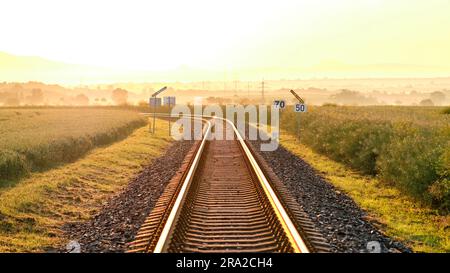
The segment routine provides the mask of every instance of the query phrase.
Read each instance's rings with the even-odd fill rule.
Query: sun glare
[[[361,65],[398,64],[403,65],[435,66],[437,70],[448,72],[450,60],[450,37],[449,33],[450,18],[446,12],[450,9],[450,2],[440,0],[424,1],[351,0],[289,1],[235,1],[178,0],[162,1],[105,1],[63,1],[49,0],[37,1],[17,0],[1,2],[0,29],[2,33],[0,51],[21,56],[36,56],[65,63],[80,64],[126,70],[163,71],[185,67],[237,74],[244,78],[247,71],[256,69],[262,72],[260,77],[279,76],[291,77],[285,70],[312,67],[330,60],[341,63]],[[337,75],[349,76],[341,69]]]

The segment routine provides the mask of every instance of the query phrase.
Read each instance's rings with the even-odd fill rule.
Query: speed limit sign
[[[299,103],[300,104],[295,104],[294,111],[297,112],[303,112],[301,113],[307,112],[307,108],[305,104],[301,104]]]
[[[274,103],[274,107],[280,109],[284,109],[286,105],[285,101],[283,100],[275,100]]]

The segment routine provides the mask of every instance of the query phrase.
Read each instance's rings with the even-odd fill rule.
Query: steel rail
[[[184,200],[186,196],[190,185],[194,176],[194,174],[197,168],[208,137],[211,131],[211,122],[207,120],[201,119],[206,122],[208,126],[204,135],[203,134],[203,139],[192,163],[188,171],[188,173],[184,181],[181,189],[178,195],[174,205],[171,210],[171,211],[160,236],[158,240],[155,249],[152,251],[155,253],[161,253],[166,246],[169,241],[168,239],[170,234],[173,230],[176,218],[180,212],[180,209]]]
[[[258,179],[264,190],[282,225],[286,234],[288,237],[296,253],[308,253],[310,252],[307,246],[303,240],[279,199],[269,182],[247,145],[240,133],[236,127],[231,121],[220,118],[229,123],[232,127],[245,153],[245,155],[250,162],[253,169],[258,178]]]
[[[198,116],[192,115],[191,117],[197,120],[201,120],[208,125],[203,136],[200,146],[195,155],[191,165],[188,170],[185,178],[182,182],[181,189],[172,208],[154,249],[152,253],[160,253],[165,251],[170,243],[171,234],[173,233],[176,226],[177,220],[182,208],[198,166],[207,141],[211,132],[212,125],[210,121],[204,118],[207,118],[224,121],[231,125],[233,130],[242,149],[244,155],[250,164],[251,168],[264,192],[291,245],[294,253],[309,253],[310,251],[306,243],[305,243],[287,212],[263,171],[256,160],[247,144],[237,128],[230,120],[212,116]],[[171,115],[162,113],[157,116],[167,117]]]

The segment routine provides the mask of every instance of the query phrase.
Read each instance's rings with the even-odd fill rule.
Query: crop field
[[[392,107],[388,106],[372,107],[344,107],[332,106],[311,107],[308,113],[297,116],[291,111],[287,110],[283,112],[281,122],[283,129],[298,136],[301,142],[315,151],[344,164],[362,173],[377,176],[384,183],[394,186],[403,192],[425,203],[448,211],[450,207],[450,116],[445,108],[437,107]]]
[[[145,125],[145,120],[136,112],[125,110],[101,108],[6,108],[0,110],[0,182],[4,185],[9,180],[13,180],[21,177],[32,171],[44,170],[62,163],[72,162],[85,154],[94,147],[108,144],[125,137],[138,127]]]
[[[114,143],[93,149],[80,159],[42,172],[34,172],[11,187],[0,187],[0,252],[40,252],[53,250],[65,245],[63,225],[70,223],[88,220],[95,215],[109,198],[121,190],[129,183],[130,179],[138,174],[144,166],[163,154],[168,146],[172,143],[172,139],[168,134],[166,122],[157,120],[158,132],[153,137],[149,137],[148,129],[144,127],[138,128],[127,137]],[[109,116],[120,115],[119,113],[109,113]]]

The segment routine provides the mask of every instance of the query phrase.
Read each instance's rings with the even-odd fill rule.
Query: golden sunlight
[[[34,1],[20,0],[16,1],[2,1],[0,7],[4,12],[0,18],[1,39],[0,51],[18,56],[38,56],[47,60],[57,61],[62,74],[81,74],[76,80],[114,77],[114,71],[135,76],[128,79],[142,79],[135,72],[156,71],[163,73],[176,69],[180,71],[207,70],[203,79],[216,80],[237,78],[241,79],[311,77],[444,76],[450,72],[450,18],[447,13],[450,8],[450,2],[441,0],[423,1],[352,0],[288,1],[222,1],[138,1],[60,1],[52,0]],[[0,58],[0,72],[18,64],[14,58]],[[9,69],[3,75],[3,80],[15,79],[19,76]],[[91,72],[86,73],[87,67],[66,67],[62,64],[79,64],[94,67]],[[188,73],[183,73],[181,80],[196,80]],[[41,80],[62,80],[60,75],[56,78],[46,78]],[[106,69],[99,73],[98,67]]]

